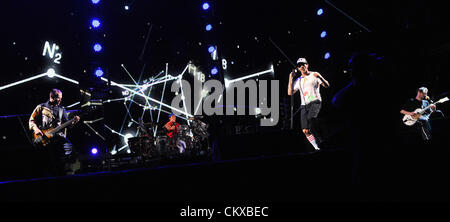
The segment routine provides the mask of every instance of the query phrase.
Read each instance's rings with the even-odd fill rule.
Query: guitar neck
[[[51,133],[54,133],[52,134],[56,133],[60,132],[60,131],[69,126],[70,126],[73,120],[72,118],[71,120],[67,121],[54,129],[54,130],[51,131]]]
[[[429,109],[432,107],[430,106],[437,105],[439,102],[440,101],[433,103],[428,106],[424,108],[423,108],[421,112],[419,112],[419,114],[423,114],[424,113]]]

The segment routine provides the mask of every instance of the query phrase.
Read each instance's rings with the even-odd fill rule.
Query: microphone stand
[[[293,119],[294,115],[294,97],[295,96],[291,95],[291,99],[290,110],[291,113],[290,118],[290,125],[291,131],[294,127],[294,123]],[[283,51],[284,50],[281,50],[273,40],[269,37],[269,40],[280,52],[290,63],[294,68],[295,70],[296,66]],[[292,84],[292,88],[294,88],[294,84]],[[293,89],[292,90],[293,92]]]

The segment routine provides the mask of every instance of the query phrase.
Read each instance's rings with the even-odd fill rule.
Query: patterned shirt
[[[302,77],[299,77],[295,82],[294,86],[294,90],[299,90],[300,92],[301,101],[301,105],[306,105],[313,101],[317,100],[321,101],[320,90],[320,86],[323,82],[318,78],[314,76],[314,72],[310,72],[310,74],[306,76]]]
[[[34,126],[36,126],[40,129],[47,129],[51,127],[56,127],[69,120],[67,112],[63,106],[55,106],[48,103],[50,102],[46,102],[46,103],[39,104],[34,110],[30,117],[29,122],[29,129],[32,130]]]

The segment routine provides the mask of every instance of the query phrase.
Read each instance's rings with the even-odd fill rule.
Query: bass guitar
[[[33,140],[33,145],[36,146],[46,147],[47,146],[51,143],[53,139],[52,139],[55,135],[71,125],[74,120],[74,118],[71,119],[62,124],[56,127],[52,127],[45,129],[40,129],[43,134],[44,135],[38,135],[34,133],[33,134],[34,139]],[[87,110],[82,113],[78,115],[80,119],[93,112],[98,109],[95,107],[89,107]]]
[[[65,129],[67,127],[71,125],[74,119],[72,119],[68,121],[55,128],[51,127],[47,129],[43,129],[40,131],[44,134],[43,135],[39,135],[35,133],[34,134],[33,145],[38,146],[46,147],[47,146],[52,142],[52,138],[58,133]]]

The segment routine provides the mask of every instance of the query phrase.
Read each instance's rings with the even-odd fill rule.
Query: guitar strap
[[[61,107],[59,107],[59,121],[60,119],[62,125],[63,121],[62,123],[63,120],[62,120],[64,109]],[[63,133],[62,133],[65,137],[67,134],[67,128],[65,128]]]
[[[59,107],[59,119],[61,122],[62,124],[62,122],[63,110],[64,112],[63,108]]]

